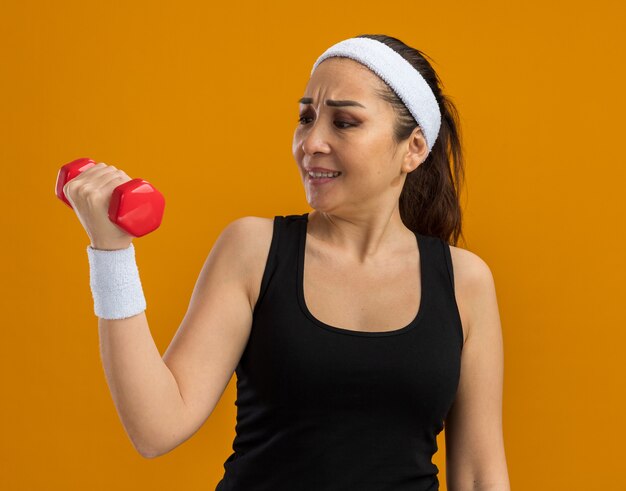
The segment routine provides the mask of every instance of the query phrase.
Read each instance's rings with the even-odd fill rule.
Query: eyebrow
[[[349,100],[337,100],[328,99],[324,102],[328,106],[342,107],[343,106],[358,106],[364,108],[366,107],[357,101]],[[313,99],[308,97],[303,97],[298,100],[298,103],[303,104],[312,104]]]

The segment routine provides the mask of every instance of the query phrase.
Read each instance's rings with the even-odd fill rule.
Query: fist
[[[123,249],[129,247],[132,242],[133,236],[120,228],[109,219],[108,210],[113,190],[118,186],[132,180],[125,172],[101,162],[86,170],[66,183],[63,187],[63,192],[70,203],[78,218],[91,240],[91,246],[96,249],[111,250]]]

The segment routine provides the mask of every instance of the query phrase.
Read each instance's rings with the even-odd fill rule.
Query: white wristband
[[[111,251],[94,249],[89,245],[87,249],[90,271],[90,285],[94,301],[94,312],[97,317],[110,320],[127,318],[138,314],[146,310],[146,302],[143,292],[135,257],[135,250],[132,242],[129,248]]]

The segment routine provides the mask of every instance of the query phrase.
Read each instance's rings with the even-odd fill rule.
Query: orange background
[[[156,344],[163,354],[184,316],[199,270],[221,230],[236,217],[298,214],[310,211],[290,147],[301,97],[315,58],[336,41],[363,33],[388,33],[427,53],[460,111],[467,161],[467,188],[463,195],[466,247],[488,262],[496,282],[505,345],[504,432],[512,490],[626,490],[623,468],[625,299],[624,211],[624,100],[625,17],[624,2],[410,2],[318,1],[289,4],[246,2],[109,2],[4,0],[0,18],[0,150],[5,178],[2,188],[2,335],[0,359],[3,389],[0,488],[14,490],[213,489],[223,474],[223,462],[230,455],[235,422],[235,375],[210,419],[192,438],[168,454],[153,460],[143,459],[132,446],[117,415],[101,365],[86,251],[89,240],[74,213],[53,195],[58,167],[79,157],[91,157],[150,181],[167,197],[164,221],[157,231],[134,242],[148,308],[146,312]],[[435,460],[445,490],[445,446],[442,432]]]

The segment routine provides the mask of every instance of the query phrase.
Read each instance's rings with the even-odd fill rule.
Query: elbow
[[[450,491],[509,491],[511,490],[509,481],[507,480],[502,481],[485,483],[486,482],[480,482],[476,480],[467,481],[465,485],[450,485],[446,488]]]
[[[146,444],[145,442],[141,442],[136,439],[131,437],[131,441],[134,448],[143,458],[148,459],[153,459],[161,455],[166,452],[161,452],[152,445]]]
[[[156,451],[155,449],[151,448],[146,448],[135,446],[135,448],[137,451],[143,458],[148,459],[153,459],[162,455],[163,455],[163,452]]]
[[[510,491],[510,484],[508,480],[503,481],[481,484],[475,485],[474,490],[485,491]]]
[[[167,434],[161,427],[159,432],[149,431],[144,428],[143,431],[131,431],[131,428],[125,426],[126,432],[135,450],[143,457],[147,459],[152,459],[164,455],[172,450],[184,440],[179,438],[177,434]]]
[[[153,459],[161,455],[158,453],[143,452],[139,452],[142,457],[146,459]]]

